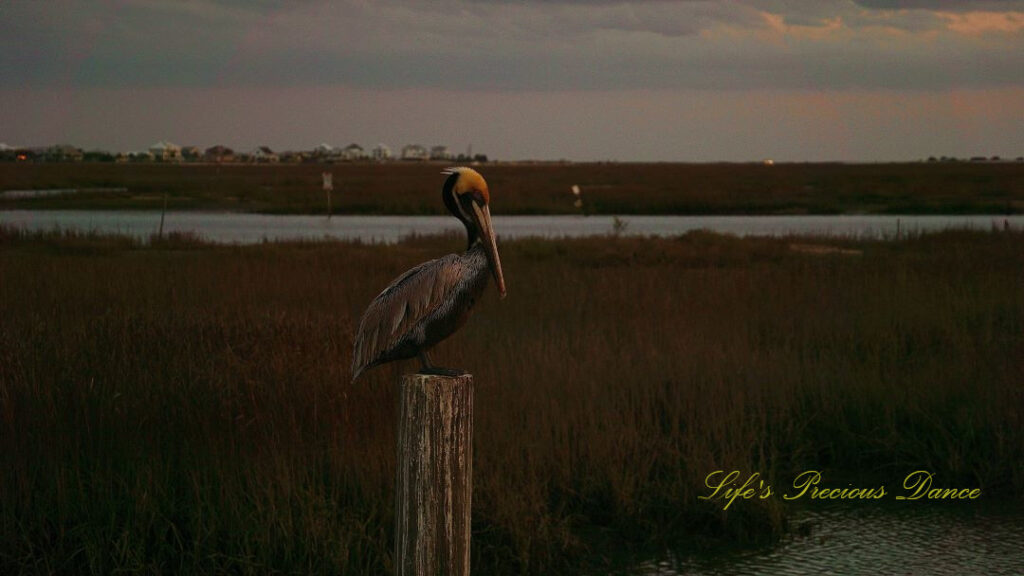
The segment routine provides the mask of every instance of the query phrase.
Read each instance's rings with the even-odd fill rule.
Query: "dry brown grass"
[[[718,468],[759,471],[781,484],[794,472],[815,466],[832,478],[880,477],[893,483],[916,467],[930,469],[946,482],[981,486],[987,499],[1024,494],[1024,390],[1024,234],[951,233],[887,243],[815,240],[819,244],[863,251],[860,257],[793,252],[790,239],[738,239],[699,233],[672,240],[598,239],[511,242],[502,246],[509,298],[487,298],[466,328],[440,347],[438,361],[467,368],[477,377],[473,562],[480,573],[549,573],[608,562],[611,548],[707,537],[746,541],[776,534],[783,522],[779,502],[738,502],[728,511],[698,499],[705,474]],[[215,247],[171,239],[151,248],[107,236],[29,235],[6,230],[0,241],[0,571],[38,573],[201,572],[380,573],[390,570],[396,376],[415,365],[379,367],[354,386],[347,382],[352,333],[359,313],[382,286],[412,264],[461,247],[458,238],[429,238],[387,247],[334,243]]]
[[[756,164],[610,164],[490,164],[480,167],[499,201],[493,206],[497,214],[576,214],[570,187],[581,186],[585,212],[599,214],[642,214],[937,213],[1024,214],[1024,163],[988,164],[782,164],[769,167]],[[276,213],[324,213],[327,205],[321,186],[321,171],[330,170],[334,175],[333,208],[338,214],[444,214],[443,204],[439,202],[442,164],[424,163],[301,165],[20,164],[0,163],[0,189],[91,188],[126,188],[125,192],[100,192],[36,199],[0,200],[1,208],[161,209],[165,192],[170,210],[224,210]]]

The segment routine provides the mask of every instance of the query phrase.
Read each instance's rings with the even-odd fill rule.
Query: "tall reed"
[[[696,232],[677,239],[610,238],[505,242],[501,247],[510,297],[502,301],[488,296],[464,330],[439,347],[437,361],[473,371],[476,381],[473,567],[484,574],[575,572],[580,564],[615,565],[613,550],[713,538],[744,542],[770,538],[784,528],[785,506],[777,500],[737,502],[724,513],[721,503],[700,501],[705,476],[714,469],[756,471],[783,485],[798,471],[816,467],[838,482],[870,476],[895,484],[906,472],[925,467],[947,484],[980,485],[987,499],[1024,495],[1024,388],[1024,234],[952,232],[888,242],[820,241],[863,253],[794,252],[791,239],[739,239]],[[349,372],[352,331],[364,306],[388,281],[415,263],[462,247],[457,237],[421,238],[390,247],[349,243],[298,243],[225,248],[172,237],[148,246],[117,237],[0,232],[0,573],[385,573],[391,566],[396,378],[415,364],[383,366],[352,385]]]

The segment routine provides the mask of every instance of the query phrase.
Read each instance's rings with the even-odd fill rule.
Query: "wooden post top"
[[[421,383],[425,384],[431,382],[444,382],[449,381],[453,383],[471,383],[473,380],[473,375],[469,373],[465,373],[457,376],[452,376],[428,374],[416,373],[407,373],[402,376],[402,383]]]

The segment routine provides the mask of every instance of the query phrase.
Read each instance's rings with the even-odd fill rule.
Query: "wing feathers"
[[[366,369],[385,360],[408,337],[423,337],[414,333],[419,323],[430,316],[449,299],[460,278],[460,268],[457,255],[451,255],[427,262],[413,268],[399,277],[373,300],[362,317],[354,348],[352,371],[354,380]]]

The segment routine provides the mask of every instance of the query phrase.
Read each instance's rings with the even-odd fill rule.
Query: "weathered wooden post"
[[[163,203],[160,221],[158,233],[158,239],[162,239],[162,237],[164,226],[165,215],[167,207],[167,192],[165,191],[163,195]]]
[[[396,486],[396,573],[400,576],[432,576],[437,575],[466,576],[470,575],[470,545],[472,486],[473,380],[469,374],[456,377],[416,374],[403,375],[401,385],[398,430],[398,460]]]
[[[332,215],[332,203],[333,181],[333,174],[325,170],[322,174],[322,182],[323,190],[325,191],[327,200],[327,219],[330,220]]]

